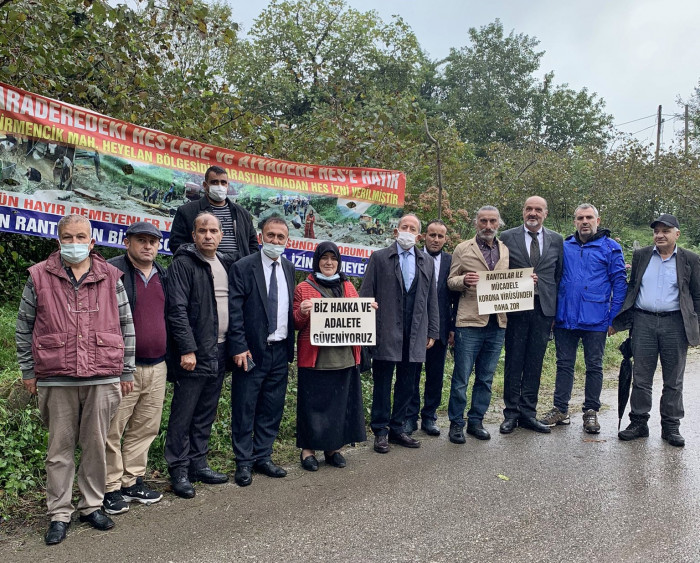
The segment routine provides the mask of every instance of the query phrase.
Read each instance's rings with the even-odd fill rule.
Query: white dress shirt
[[[286,278],[283,269],[281,257],[277,259],[278,265],[276,268],[276,274],[278,290],[277,329],[276,331],[268,336],[267,342],[277,341],[281,341],[287,338],[288,332],[288,326],[289,296]],[[260,251],[265,279],[267,293],[269,292],[270,280],[273,260],[269,258],[266,254]],[[250,322],[255,322],[253,318]]]

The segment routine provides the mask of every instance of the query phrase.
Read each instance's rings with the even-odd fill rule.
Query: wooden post
[[[662,105],[658,106],[657,129],[656,147],[655,154],[655,165],[658,161],[660,148],[660,143],[662,116]]]

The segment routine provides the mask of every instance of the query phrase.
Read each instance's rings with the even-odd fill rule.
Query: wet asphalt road
[[[255,474],[252,486],[241,489],[231,482],[221,486],[198,486],[195,500],[182,500],[167,492],[162,502],[150,507],[135,506],[126,514],[113,517],[118,525],[110,532],[98,532],[75,520],[64,543],[47,548],[38,533],[3,540],[1,561],[217,562],[236,561],[445,561],[609,561],[700,562],[700,353],[690,356],[685,381],[686,416],[680,428],[688,443],[682,450],[661,441],[658,408],[660,381],[656,380],[649,438],[623,444],[617,437],[616,390],[604,390],[603,401],[609,407],[601,413],[602,432],[596,436],[584,434],[579,413],[572,417],[572,425],[556,427],[549,436],[521,429],[506,437],[498,434],[499,415],[494,411],[486,421],[493,440],[484,443],[468,437],[466,445],[450,444],[445,428],[440,438],[432,438],[419,431],[414,435],[424,443],[417,451],[393,446],[390,454],[378,455],[367,445],[347,451],[348,467],[340,470],[323,464],[315,474],[291,466],[288,478],[275,480]]]

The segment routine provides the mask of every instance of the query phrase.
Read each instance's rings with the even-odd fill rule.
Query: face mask
[[[410,250],[415,244],[416,240],[416,236],[412,233],[405,231],[398,232],[397,241],[400,247],[404,250]]]
[[[90,244],[73,243],[69,244],[60,244],[60,253],[62,258],[67,262],[71,264],[79,264],[88,258],[90,251]]]
[[[210,185],[209,188],[209,196],[213,201],[220,202],[225,200],[227,196],[227,192],[228,190],[226,186],[216,185]]]
[[[278,245],[266,242],[264,242],[262,250],[265,254],[267,256],[271,259],[276,259],[280,257],[283,253],[287,245]]]
[[[319,272],[315,272],[314,275],[317,279],[325,281],[335,281],[339,279],[340,275],[336,273],[330,276],[327,276]]]

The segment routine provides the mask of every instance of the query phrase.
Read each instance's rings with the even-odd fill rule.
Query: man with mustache
[[[475,379],[472,392],[471,407],[467,414],[467,433],[481,440],[490,440],[490,434],[483,426],[483,418],[491,400],[491,385],[503,344],[507,319],[505,313],[479,315],[476,288],[479,278],[478,271],[508,270],[509,266],[509,251],[505,244],[497,239],[498,229],[503,225],[498,208],[491,206],[484,206],[478,210],[475,222],[477,231],[475,237],[459,244],[454,250],[448,282],[450,290],[461,292],[456,315],[455,344],[455,364],[452,379],[448,411],[450,421],[449,440],[460,445],[466,442],[463,430],[465,425],[464,412],[467,403],[466,392],[470,374],[475,367]]]
[[[598,210],[590,203],[582,203],[576,209],[574,215],[575,233],[564,240],[564,268],[558,292],[556,320],[554,329],[557,361],[557,368],[553,408],[539,421],[550,427],[570,423],[568,408],[574,381],[574,369],[579,341],[583,343],[584,358],[586,367],[585,398],[583,406],[583,426],[586,433],[596,434],[600,432],[597,414],[600,408],[600,396],[603,381],[602,362],[607,337],[615,333],[611,322],[620,311],[627,291],[626,270],[621,245],[609,238],[610,230],[598,228],[600,221]]]

